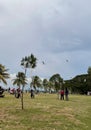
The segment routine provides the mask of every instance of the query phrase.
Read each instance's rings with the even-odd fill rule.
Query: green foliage
[[[27,84],[26,80],[27,82],[25,74],[22,72],[18,72],[18,74],[17,74],[15,79],[13,79],[13,85],[16,85],[20,87],[22,85],[26,86],[25,85]]]
[[[27,83],[26,80],[27,82],[25,74],[22,72],[18,72],[18,74],[17,74],[15,79],[13,79],[13,85],[15,85],[19,86],[19,89],[22,84],[22,91],[21,98],[22,110],[24,108],[23,103],[23,91],[24,87]]]
[[[45,92],[49,91],[49,86],[50,88],[49,84],[49,81],[47,79],[43,79],[43,82],[42,82]]]
[[[8,69],[6,69],[4,65],[0,64],[0,83],[1,81],[5,84],[7,84],[7,83],[6,79],[9,78],[9,74],[7,73]]]
[[[60,74],[54,74],[54,75],[50,77],[49,81],[51,82],[57,92],[60,88],[61,88],[63,83],[63,79],[61,78]]]
[[[89,75],[90,74],[91,76],[91,66],[89,66],[87,71]]]
[[[34,89],[39,88],[43,87],[42,86],[42,80],[37,76],[33,76],[32,79],[32,83],[31,81],[30,86],[33,86]]]
[[[91,91],[91,75],[87,74],[82,74],[84,75],[79,75],[70,80],[65,81],[65,82],[64,86],[69,88],[70,89],[72,93],[86,94],[87,94],[88,91]]]
[[[21,62],[21,66],[23,66],[25,68],[35,68],[37,64],[37,58],[32,54],[29,56],[25,56],[25,58],[22,58]]]

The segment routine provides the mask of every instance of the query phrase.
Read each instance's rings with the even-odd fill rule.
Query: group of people
[[[67,88],[63,89],[62,89],[58,92],[59,98],[60,100],[64,100],[64,99],[68,101],[69,100],[68,97],[69,92]],[[21,92],[20,88],[16,88],[18,89],[14,90],[14,93],[16,98],[20,98],[21,96]],[[35,97],[34,90],[32,88],[30,91],[30,97],[33,99]]]
[[[15,92],[15,96],[16,98],[20,98],[21,96],[21,92],[20,88],[17,88]]]
[[[68,96],[69,92],[67,88],[64,89],[66,90],[63,89],[59,91],[59,99],[64,100],[64,98],[65,96],[65,100],[69,101],[68,100]]]
[[[18,87],[18,89],[16,89],[15,93],[15,97],[18,98],[21,96],[21,91]],[[31,98],[34,98],[34,91],[35,90],[31,89],[30,94]]]

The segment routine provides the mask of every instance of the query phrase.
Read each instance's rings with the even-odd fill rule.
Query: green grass
[[[0,98],[0,130],[91,130],[91,96],[72,95],[69,95],[69,101],[63,101],[59,100],[56,94],[42,94],[36,95],[35,99],[31,99],[30,97],[30,94],[24,94],[24,110],[21,109],[21,100],[14,97],[14,95],[11,95],[6,93],[4,98]]]

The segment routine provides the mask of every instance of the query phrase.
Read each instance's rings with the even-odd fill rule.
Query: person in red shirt
[[[64,92],[63,88],[60,92],[61,96],[61,100],[64,100]]]

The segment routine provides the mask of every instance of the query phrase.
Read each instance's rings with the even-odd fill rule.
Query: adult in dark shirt
[[[69,92],[67,88],[65,88],[65,99],[68,100],[68,96]]]
[[[31,91],[31,98],[34,98],[34,92],[32,88]]]

